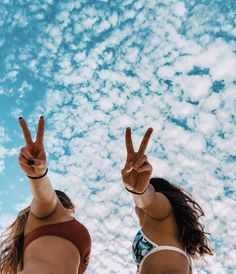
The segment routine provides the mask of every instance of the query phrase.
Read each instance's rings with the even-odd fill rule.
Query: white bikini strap
[[[155,243],[148,238],[144,233],[142,229],[140,231],[143,237],[154,246],[154,248],[144,256],[141,262],[139,269],[140,272],[141,268],[141,264],[142,265],[145,258],[149,255],[160,250],[173,250],[178,252],[182,254],[187,257],[188,260],[191,267],[192,267],[191,259],[189,255],[188,255],[186,251],[186,247],[185,246],[185,251],[184,251],[177,247],[171,246],[160,246]]]
[[[186,257],[187,257],[189,263],[192,268],[192,266],[191,261],[189,256],[182,250],[179,248],[172,246],[157,246],[155,247],[149,252],[144,256],[139,267],[139,272],[140,272],[145,259],[150,255],[161,250],[171,250],[176,251],[182,254]]]
[[[185,252],[179,248],[172,246],[159,246],[158,248],[154,248],[153,250],[152,249],[150,253],[154,250],[155,249],[157,250],[155,251],[160,250],[171,250],[176,251],[184,255],[188,260],[190,265],[191,265],[191,262],[188,255],[185,253],[187,252]]]

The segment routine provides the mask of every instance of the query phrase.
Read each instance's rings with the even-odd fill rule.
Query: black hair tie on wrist
[[[27,175],[28,178],[33,179],[38,179],[43,177],[47,174],[48,170],[48,168],[47,168],[45,173],[41,176],[37,177],[32,177]]]
[[[127,191],[137,195],[141,195],[145,193],[146,192],[146,188],[143,192],[139,193],[141,192],[136,192],[132,191],[125,187]]]

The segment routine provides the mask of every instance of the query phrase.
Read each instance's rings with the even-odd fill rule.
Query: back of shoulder
[[[153,198],[151,203],[145,208],[144,209],[149,215],[155,219],[163,219],[170,215],[173,209],[171,204],[169,200],[164,194],[160,192],[156,192],[154,198]]]

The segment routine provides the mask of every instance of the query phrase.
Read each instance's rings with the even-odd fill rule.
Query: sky
[[[124,188],[121,175],[126,160],[125,129],[131,127],[134,146],[136,152],[146,131],[150,126],[154,129],[145,154],[153,167],[152,176],[163,177],[188,191],[203,209],[205,216],[200,219],[207,232],[212,233],[208,238],[211,246],[214,250],[214,256],[205,256],[206,262],[195,262],[194,273],[236,274],[236,198],[235,181],[236,145],[236,4],[235,0],[222,1],[216,0],[132,0],[68,1],[38,0],[3,0],[0,4],[0,204],[0,233],[15,220],[18,212],[30,204],[32,196],[27,178],[21,170],[17,161],[19,150],[25,143],[17,119],[20,115],[26,120],[34,139],[39,117],[43,114],[45,121],[44,145],[46,150],[49,170],[48,175],[54,188],[65,191],[76,206],[76,217],[90,230],[93,246],[90,264],[86,273],[118,273],[122,274],[135,273],[136,268],[131,253],[132,241],[140,226],[135,213],[132,197]]]

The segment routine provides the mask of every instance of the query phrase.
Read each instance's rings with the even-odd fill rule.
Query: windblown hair
[[[1,235],[0,250],[0,274],[15,274],[22,269],[23,265],[23,254],[24,232],[25,226],[30,210],[30,205],[24,209],[20,211],[15,220]],[[58,190],[54,190],[60,201],[63,206],[68,209],[74,209],[74,205],[69,198],[64,192]],[[3,235],[5,239],[3,241]]]
[[[152,184],[155,190],[164,194],[169,200],[172,206],[174,215],[178,224],[179,230],[179,241],[183,243],[186,248],[187,253],[194,259],[198,259],[206,254],[213,255],[212,251],[208,245],[208,240],[205,234],[211,234],[204,231],[204,225],[200,224],[198,220],[201,216],[205,216],[205,215],[201,207],[192,199],[192,195],[176,185],[170,183],[166,180],[162,178],[154,177],[150,179],[150,184]]]

